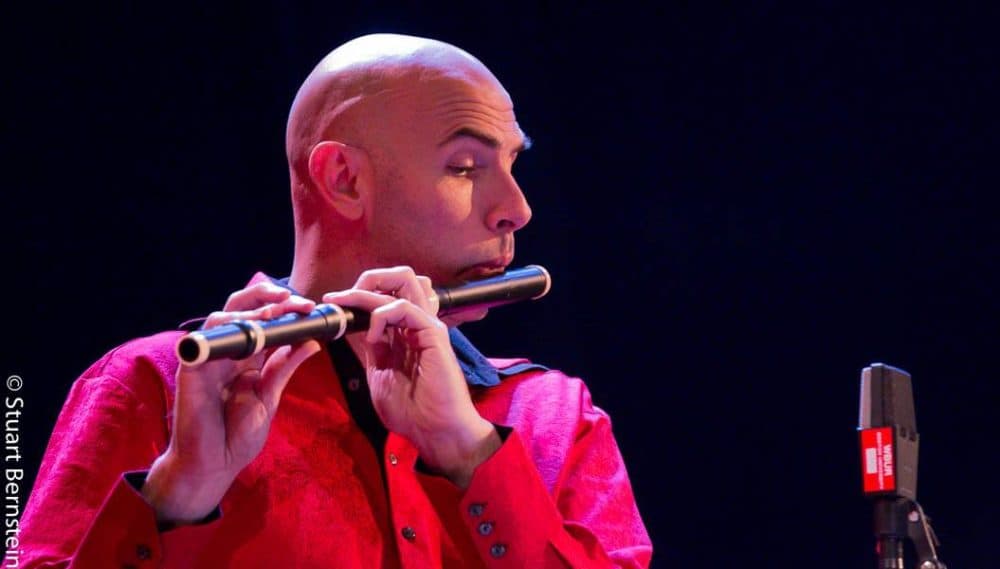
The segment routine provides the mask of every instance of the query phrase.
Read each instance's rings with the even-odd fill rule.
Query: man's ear
[[[362,149],[335,141],[322,141],[314,146],[310,154],[308,164],[310,178],[316,190],[337,209],[340,214],[349,219],[358,220],[364,212],[364,204],[358,187],[359,177],[368,167],[368,156]]]

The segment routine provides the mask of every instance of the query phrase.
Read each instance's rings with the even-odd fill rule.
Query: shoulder
[[[475,397],[485,410],[505,411],[509,419],[518,422],[545,423],[570,421],[576,422],[582,419],[605,415],[604,411],[593,405],[590,393],[584,380],[556,369],[551,369],[526,359],[501,359],[489,358],[490,363],[496,367],[504,379],[498,386],[477,390]]]
[[[496,367],[500,375],[504,379],[499,386],[490,389],[502,390],[506,389],[527,395],[531,394],[540,397],[551,397],[568,398],[577,400],[583,397],[589,398],[589,392],[583,379],[529,360],[524,358],[488,358],[489,362]]]
[[[174,345],[183,332],[177,331],[169,331],[128,341],[110,350],[86,370],[77,381],[78,384],[114,383],[128,391],[135,392],[152,388],[167,388],[172,391],[174,374],[179,363],[174,351]]]

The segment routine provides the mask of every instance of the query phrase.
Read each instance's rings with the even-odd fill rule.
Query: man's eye
[[[467,166],[449,165],[447,168],[452,174],[460,176],[467,176],[475,170],[475,166]]]

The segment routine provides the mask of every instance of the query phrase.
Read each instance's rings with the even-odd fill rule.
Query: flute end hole
[[[185,337],[178,342],[177,349],[177,355],[184,363],[191,363],[197,360],[199,355],[199,345],[195,340],[189,337]]]

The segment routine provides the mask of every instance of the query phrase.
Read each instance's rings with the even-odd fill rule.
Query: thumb
[[[262,370],[258,393],[269,414],[272,416],[278,405],[282,392],[293,374],[300,364],[320,350],[320,344],[315,340],[309,340],[297,346],[283,346],[275,350],[266,361]]]

